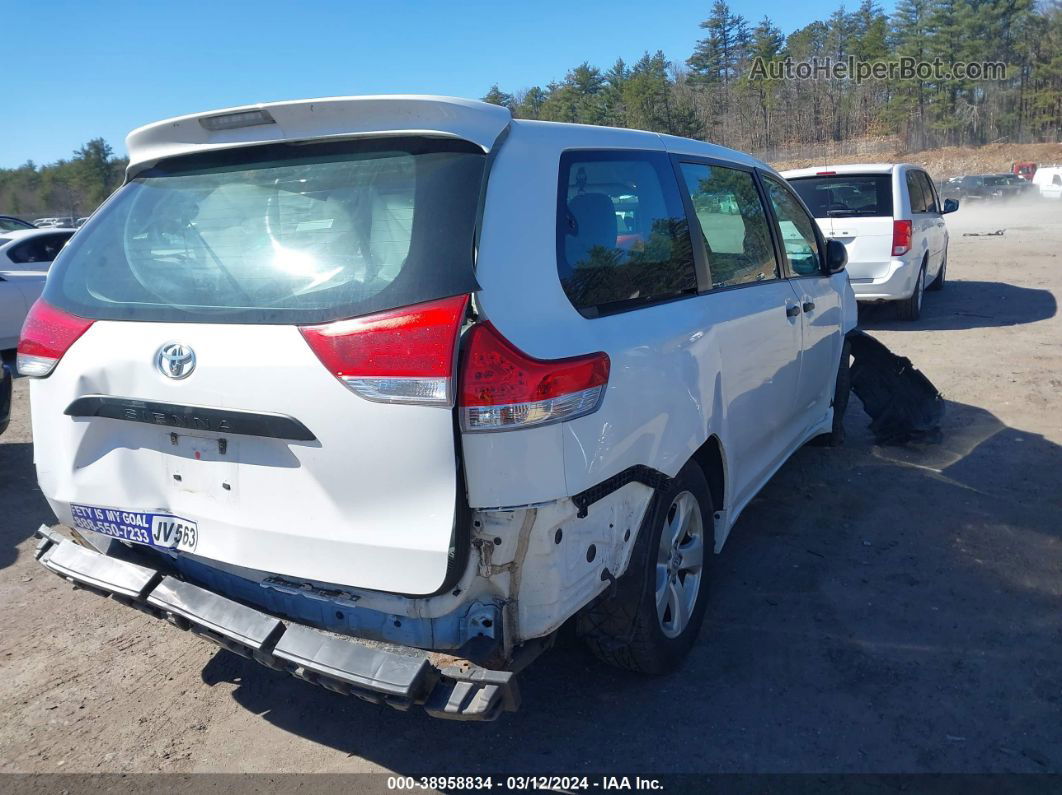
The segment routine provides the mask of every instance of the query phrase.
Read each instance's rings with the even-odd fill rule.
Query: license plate
[[[74,504],[70,504],[76,528],[95,532],[122,540],[164,549],[173,549],[190,552],[195,550],[198,539],[197,523],[168,513],[141,512]]]

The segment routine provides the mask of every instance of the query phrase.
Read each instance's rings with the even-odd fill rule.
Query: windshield
[[[856,175],[819,176],[793,179],[789,181],[816,218],[841,217],[883,216],[888,217],[893,215],[891,174]]]
[[[411,138],[390,138],[311,145],[266,145],[177,158],[139,174],[85,224],[56,261],[44,295],[47,301],[80,316],[111,319],[255,323],[314,323],[355,316],[471,291],[475,287],[472,265],[473,234],[484,160],[483,151],[466,142]]]

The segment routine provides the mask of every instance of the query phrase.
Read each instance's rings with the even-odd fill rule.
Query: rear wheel
[[[943,259],[939,273],[932,283],[929,285],[928,289],[934,291],[939,291],[943,289],[946,277],[947,259],[947,250],[945,250]]]
[[[708,595],[708,564],[714,551],[714,510],[706,478],[696,463],[690,461],[670,483],[658,491],[638,537],[627,572],[617,581],[614,593],[607,592],[585,608],[577,619],[578,631],[594,654],[611,665],[647,674],[659,674],[672,670],[679,665],[692,646],[702,623]]]
[[[914,291],[910,297],[896,303],[898,316],[900,320],[915,321],[920,318],[921,311],[925,288],[926,270],[926,262],[923,261],[916,279]]]

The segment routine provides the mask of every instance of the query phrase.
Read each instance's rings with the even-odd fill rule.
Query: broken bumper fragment
[[[516,711],[520,700],[513,672],[486,669],[467,660],[420,650],[337,635],[280,619],[144,565],[113,557],[76,543],[42,525],[35,557],[44,567],[78,586],[111,598],[199,635],[230,651],[332,691],[405,710],[418,704],[434,717],[464,720],[494,720],[504,711]]]

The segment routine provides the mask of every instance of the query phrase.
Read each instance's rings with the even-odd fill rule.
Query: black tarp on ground
[[[861,331],[855,330],[848,335],[853,361],[851,368],[851,387],[872,419],[870,427],[878,444],[893,445],[916,441],[931,442],[940,440],[940,426],[944,411],[944,399],[928,378],[913,366],[909,359],[894,354],[880,342]]]

